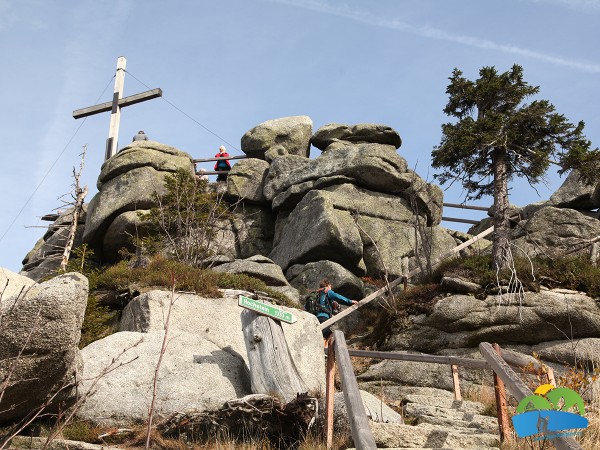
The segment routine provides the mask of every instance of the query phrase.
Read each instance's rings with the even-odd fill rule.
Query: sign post
[[[274,319],[289,323],[291,324],[296,322],[297,318],[291,313],[278,308],[276,306],[246,297],[242,295],[238,295],[238,305],[242,307],[256,312],[260,314],[265,315]]]

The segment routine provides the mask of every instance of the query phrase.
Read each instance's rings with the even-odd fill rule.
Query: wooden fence
[[[387,352],[348,350],[343,332],[335,330],[328,342],[326,385],[326,416],[325,420],[327,447],[332,449],[333,433],[334,384],[336,361],[339,366],[340,375],[353,438],[357,449],[376,449],[370,430],[365,431],[368,421],[349,356],[443,364],[448,364],[452,373],[454,388],[454,398],[460,401],[462,397],[460,391],[458,367],[465,367],[492,370],[496,400],[499,431],[502,442],[511,440],[510,425],[507,407],[505,385],[509,387],[514,397],[519,401],[525,397],[533,394],[517,374],[511,369],[510,365],[518,368],[524,373],[546,376],[549,383],[556,386],[552,369],[538,362],[532,362],[530,358],[516,353],[502,353],[498,344],[481,343],[479,348],[485,360],[450,356],[444,356],[399,352]],[[581,446],[571,437],[560,437],[552,441],[558,450],[582,450]]]

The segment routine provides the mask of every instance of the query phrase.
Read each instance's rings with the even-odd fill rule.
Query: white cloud
[[[555,65],[563,66],[582,71],[596,73],[600,73],[600,64],[569,59],[524,48],[515,45],[499,43],[477,37],[452,33],[444,30],[428,26],[416,26],[398,19],[377,17],[367,12],[350,8],[346,5],[332,4],[317,0],[267,0],[275,3],[284,4],[321,13],[334,15],[378,27],[391,29],[431,39],[436,39],[482,49],[493,50],[522,56],[543,61]],[[552,1],[560,3],[600,4],[600,0],[533,0],[537,1]]]

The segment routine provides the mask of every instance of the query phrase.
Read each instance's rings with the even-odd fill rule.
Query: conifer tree
[[[490,195],[494,198],[494,234],[492,260],[495,269],[505,268],[509,263],[509,182],[515,177],[525,177],[531,186],[542,181],[551,162],[555,161],[559,166],[559,174],[577,168],[584,183],[591,184],[600,166],[600,150],[591,148],[591,142],[583,136],[584,122],[573,125],[562,115],[555,112],[555,108],[548,100],[536,100],[525,104],[526,99],[539,93],[539,87],[530,85],[523,80],[523,68],[516,64],[509,71],[499,74],[494,67],[483,67],[479,72],[479,79],[472,81],[465,78],[460,70],[454,69],[446,92],[449,97],[444,113],[458,120],[454,123],[442,124],[442,141],[432,152],[432,166],[444,170],[435,176],[442,184],[459,180],[466,192],[466,200],[475,199]]]

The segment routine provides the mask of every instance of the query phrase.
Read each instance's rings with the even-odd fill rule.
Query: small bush
[[[81,336],[79,348],[83,348],[93,342],[116,332],[116,321],[120,316],[120,311],[112,310],[106,306],[102,306],[95,295],[89,294],[88,300],[81,332]]]

